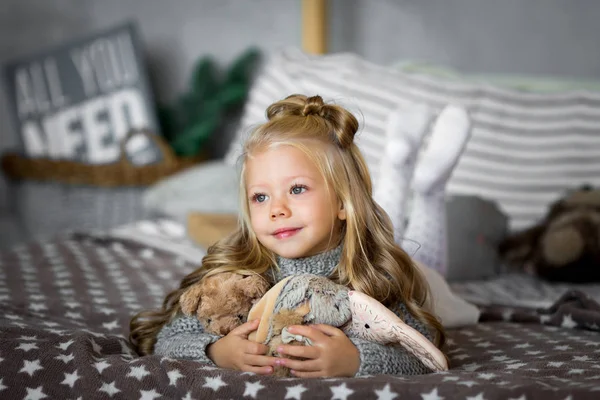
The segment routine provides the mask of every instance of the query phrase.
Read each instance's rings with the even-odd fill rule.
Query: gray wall
[[[600,76],[600,53],[597,49],[597,39],[600,35],[600,2],[593,0],[331,0],[330,51],[353,51],[375,62],[386,63],[402,59],[424,59],[449,65],[465,71],[546,74],[595,78]],[[158,98],[167,100],[185,88],[192,64],[201,55],[212,54],[223,64],[228,63],[251,45],[257,45],[267,52],[283,46],[299,46],[301,37],[300,0],[2,0],[0,11],[0,62],[33,52],[71,37],[114,25],[131,18],[137,20],[146,46],[150,70]],[[4,98],[0,96],[0,152],[15,145],[6,116]],[[6,188],[0,179],[0,209],[6,206]],[[225,150],[227,139],[217,145],[217,152]]]

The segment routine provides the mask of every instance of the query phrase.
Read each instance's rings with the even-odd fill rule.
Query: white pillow
[[[230,165],[221,160],[212,160],[187,169],[163,180],[149,187],[145,192],[142,199],[144,208],[150,213],[171,217],[182,222],[186,222],[187,214],[191,211],[213,213],[237,214],[239,209],[239,183],[238,172],[235,166]]]
[[[356,112],[364,126],[357,140],[365,156],[375,183],[377,179],[377,161],[385,142],[384,125],[393,106],[403,102],[422,102],[438,111],[449,102],[467,108],[473,123],[471,138],[449,181],[448,193],[452,195],[477,195],[497,203],[502,211],[509,216],[509,229],[514,230],[532,225],[545,215],[549,203],[563,195],[566,190],[578,187],[585,183],[600,187],[600,105],[600,92],[579,90],[568,90],[549,93],[534,93],[485,83],[445,79],[441,77],[413,74],[395,67],[378,66],[349,53],[309,57],[294,49],[287,49],[278,54],[277,71],[296,84],[288,93],[320,94],[327,100],[334,100]],[[247,110],[253,108],[257,111],[253,117],[247,112],[243,124],[261,122],[266,107],[274,98],[270,97],[260,104],[249,101]],[[268,87],[268,82],[262,82],[261,86]]]

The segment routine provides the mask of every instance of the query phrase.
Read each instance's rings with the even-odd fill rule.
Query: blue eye
[[[266,201],[267,197],[265,194],[262,194],[258,193],[253,195],[252,199],[254,202],[261,203],[265,201]]]
[[[297,195],[303,193],[307,190],[307,187],[303,185],[295,185],[291,188],[290,192],[293,194]]]

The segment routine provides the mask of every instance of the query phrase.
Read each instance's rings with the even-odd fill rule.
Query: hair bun
[[[324,109],[325,104],[321,96],[317,95],[310,97],[306,98],[304,107],[302,111],[302,116],[317,115],[323,117],[325,116]]]
[[[269,106],[266,112],[269,121],[290,117],[313,118],[321,119],[328,127],[328,134],[333,142],[342,148],[347,148],[352,145],[354,137],[358,129],[358,122],[352,114],[342,107],[338,105],[326,104],[323,100],[321,96],[317,95],[309,97],[299,94],[294,94]]]

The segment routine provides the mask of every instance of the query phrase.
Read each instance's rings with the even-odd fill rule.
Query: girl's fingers
[[[320,349],[316,347],[312,346],[287,345],[286,345],[282,345],[277,347],[277,352],[283,355],[298,357],[309,359],[314,359],[318,358],[320,353]]]
[[[325,375],[323,375],[322,371],[315,371],[307,372],[292,370],[291,372],[292,376],[300,378],[316,378],[325,377]]]
[[[269,349],[268,346],[265,345],[261,343],[253,342],[249,341],[246,343],[245,352],[247,354],[262,355],[266,354]]]
[[[320,331],[326,335],[329,336],[336,336],[345,335],[345,333],[341,330],[337,328],[330,325],[324,324],[316,324],[310,326]]]
[[[276,362],[277,358],[269,356],[258,355],[254,355],[246,354],[243,359],[244,364],[254,366],[272,366],[276,364]]]
[[[309,338],[313,343],[323,341],[329,337],[318,329],[315,328],[311,325],[293,325],[288,328],[289,332],[295,335],[300,335]]]
[[[320,361],[316,360],[304,360],[282,359],[277,360],[281,360],[279,365],[284,366],[296,371],[301,372],[313,372],[321,370],[321,365]]]
[[[269,366],[257,366],[245,365],[240,369],[244,372],[250,372],[261,375],[268,375],[273,373],[273,367]]]
[[[249,321],[235,328],[229,333],[230,335],[241,336],[245,338],[252,332],[256,330],[257,329],[259,324],[259,320],[257,319],[258,320]]]

